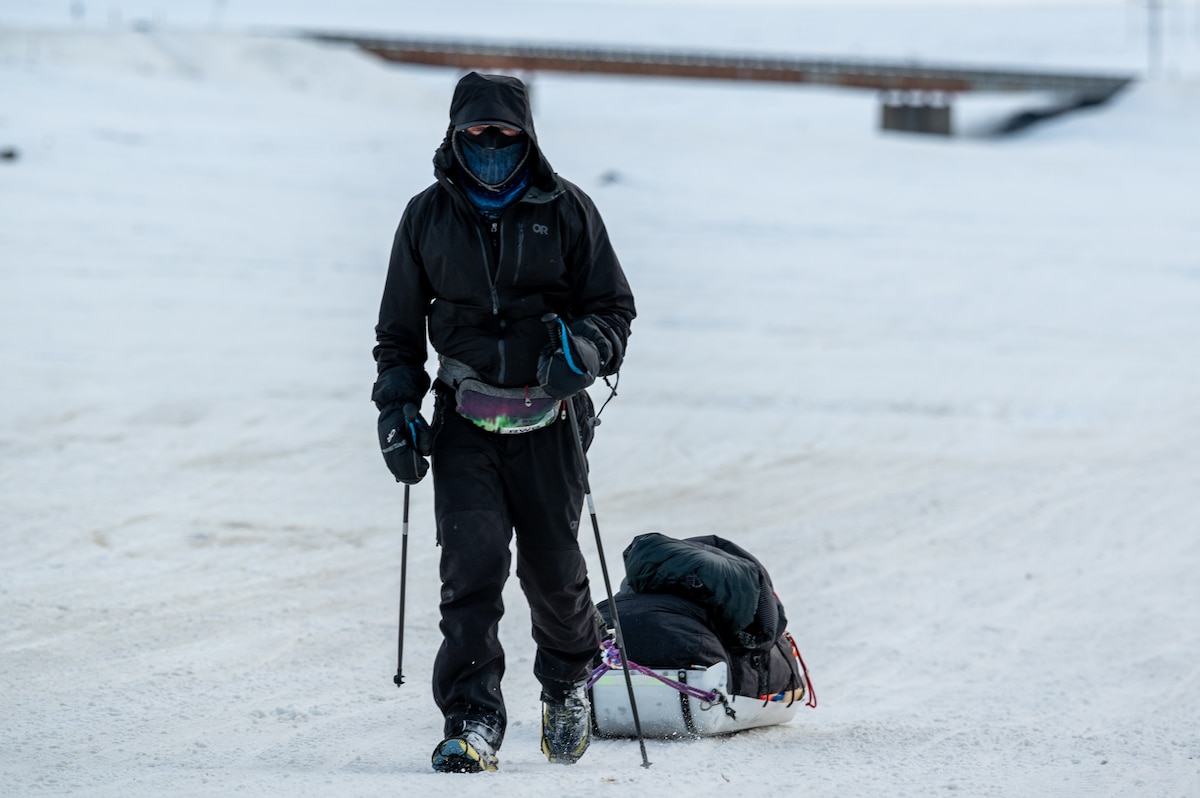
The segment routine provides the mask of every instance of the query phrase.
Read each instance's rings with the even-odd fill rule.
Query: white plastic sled
[[[670,738],[721,735],[757,727],[781,724],[790,721],[803,700],[803,689],[775,696],[768,700],[728,694],[728,663],[720,662],[706,668],[653,670],[661,676],[716,696],[716,701],[707,701],[687,694],[651,676],[634,671],[630,673],[642,731],[646,737]],[[595,733],[599,736],[614,737],[634,737],[636,733],[624,671],[617,667],[602,674],[593,686],[591,693]]]

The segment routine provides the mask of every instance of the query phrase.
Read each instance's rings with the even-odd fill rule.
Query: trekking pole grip
[[[542,322],[545,323],[550,340],[552,345],[558,349],[562,349],[562,338],[561,323],[557,314],[552,311],[545,314],[541,317]]]

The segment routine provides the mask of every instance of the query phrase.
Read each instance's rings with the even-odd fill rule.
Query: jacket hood
[[[452,144],[455,132],[475,124],[486,123],[498,123],[526,132],[530,142],[531,184],[545,191],[554,191],[557,183],[553,171],[542,153],[538,144],[533,120],[528,88],[520,79],[505,75],[488,75],[472,72],[459,79],[450,106],[450,122],[445,136],[434,157],[435,173],[439,178],[453,174],[454,158]]]
[[[523,131],[532,139],[536,141],[528,90],[527,86],[517,78],[504,75],[482,75],[472,71],[462,78],[457,84],[450,107],[450,125],[452,130],[460,130],[471,125],[486,122],[500,122]]]

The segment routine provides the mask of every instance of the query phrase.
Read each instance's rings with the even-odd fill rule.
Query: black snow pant
[[[510,542],[516,533],[517,577],[530,605],[533,638],[537,648],[533,671],[545,694],[554,696],[587,676],[600,639],[584,561],[577,539],[584,494],[583,468],[569,420],[561,418],[547,427],[523,434],[503,435],[483,430],[455,413],[453,395],[439,387],[432,465],[442,588],[440,599],[442,642],[433,667],[433,698],[445,717],[445,736],[459,734],[466,723],[485,727],[491,743],[498,747],[503,738],[507,718],[500,684],[506,665],[497,629],[504,610],[502,593],[511,565]],[[590,416],[591,402],[582,394],[576,405],[581,420]]]

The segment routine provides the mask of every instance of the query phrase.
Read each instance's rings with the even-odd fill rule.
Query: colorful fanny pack
[[[455,389],[456,409],[459,415],[485,430],[500,434],[520,434],[543,428],[551,424],[560,417],[565,417],[565,407],[562,400],[549,396],[538,386],[518,388],[499,388],[474,378],[467,378],[460,381]]]
[[[550,396],[539,386],[505,388],[494,386],[479,378],[478,372],[461,362],[444,356],[439,358],[438,377],[444,385],[453,386],[456,402],[456,413],[485,430],[499,434],[521,434],[543,428],[566,416],[566,407],[562,400]]]

